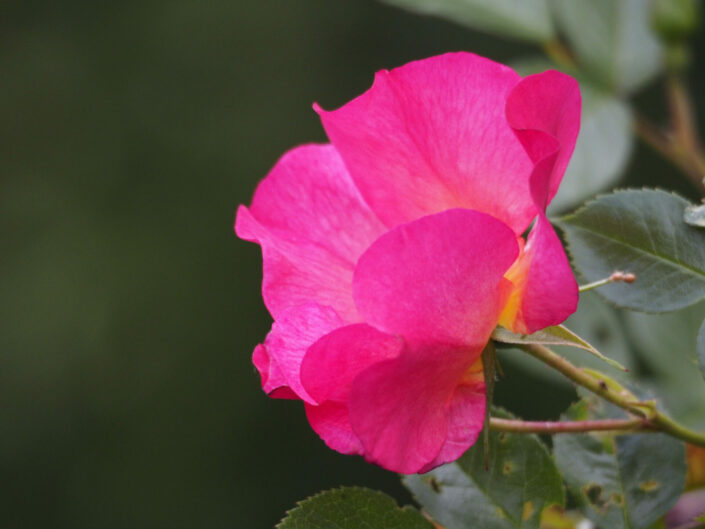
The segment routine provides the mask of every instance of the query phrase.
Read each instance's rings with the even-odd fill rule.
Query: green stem
[[[677,423],[669,417],[659,412],[657,412],[651,421],[657,429],[670,434],[689,443],[705,447],[705,435],[692,431]]]
[[[566,433],[575,433],[595,431],[655,431],[652,423],[644,419],[637,418],[572,421],[526,421],[495,418],[490,418],[490,428],[497,431],[517,433],[555,434]]]
[[[618,282],[622,281],[626,283],[633,283],[636,278],[635,274],[627,272],[619,271],[615,271],[608,277],[585,285],[579,286],[579,292],[581,293],[606,285],[614,282]]]
[[[609,277],[594,282],[579,286],[579,292],[581,293],[592,290],[599,287],[612,283],[613,279]]]
[[[570,380],[645,421],[649,423],[656,429],[693,444],[705,447],[705,435],[692,431],[677,423],[656,409],[655,405],[651,402],[643,402],[635,399],[634,395],[625,390],[618,390],[612,385],[575,366],[567,360],[544,346],[537,344],[527,344],[520,347],[539,360],[560,372]]]

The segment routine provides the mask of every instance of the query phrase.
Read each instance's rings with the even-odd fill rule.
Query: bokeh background
[[[411,501],[395,476],[355,458],[331,453],[308,427],[300,404],[266,399],[250,361],[252,347],[265,336],[271,322],[260,297],[261,263],[258,247],[235,238],[232,229],[236,205],[249,202],[256,184],[285,150],[300,143],[326,140],[311,103],[335,108],[369,87],[374,71],[449,50],[469,50],[506,62],[536,50],[527,44],[481,34],[439,19],[416,16],[370,0],[316,0],[243,2],[238,0],[125,0],[118,2],[11,0],[0,5],[0,527],[107,528],[272,527],[295,502],[321,489],[348,483],[383,489],[403,502]],[[497,389],[499,402],[528,418],[555,417],[573,398],[571,389],[527,374],[510,363]],[[622,185],[659,185],[695,198],[694,189],[664,160],[638,143]],[[705,37],[702,30],[694,38],[693,94],[705,94]],[[657,81],[638,94],[637,104],[655,119],[665,115],[661,91]],[[649,373],[649,367],[637,359],[632,368]],[[705,126],[702,103],[698,120]]]

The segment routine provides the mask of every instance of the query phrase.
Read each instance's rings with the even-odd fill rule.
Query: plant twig
[[[699,140],[695,121],[693,103],[680,75],[673,72],[667,79],[667,94],[671,118],[671,124],[674,131],[676,141],[686,153],[686,157],[692,165],[694,173],[700,176],[697,183],[702,185],[702,181],[705,176],[705,154]]]
[[[643,116],[637,115],[634,122],[635,132],[642,140],[675,164],[701,192],[705,194],[705,154],[699,140],[693,116],[693,104],[680,76],[672,73],[667,80],[667,94],[671,119],[670,130],[666,131],[656,126]]]
[[[648,420],[639,418],[569,421],[526,421],[495,418],[490,418],[490,428],[497,431],[517,433],[556,434],[565,433],[577,433],[595,431],[654,431],[654,427]]]
[[[630,393],[622,388],[616,389],[613,383],[608,383],[577,367],[561,356],[555,353],[548,348],[538,344],[528,344],[518,346],[539,360],[558,371],[575,383],[583,387],[641,419],[649,422],[655,429],[696,445],[705,447],[705,435],[686,428],[656,409],[655,403],[646,401],[639,401]]]
[[[575,62],[571,52],[560,40],[554,39],[543,43],[543,49],[547,56],[554,61],[557,65],[569,68],[575,67]]]

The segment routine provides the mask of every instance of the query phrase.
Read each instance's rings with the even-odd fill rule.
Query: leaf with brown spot
[[[651,480],[643,482],[639,484],[639,489],[645,492],[651,492],[657,490],[660,486],[659,482],[653,479],[651,479]]]
[[[568,488],[579,501],[584,515],[592,520],[597,526],[612,529],[646,529],[672,507],[683,491],[685,479],[685,452],[683,443],[663,434],[635,435],[611,435],[602,433],[598,435],[588,434],[563,435],[554,437],[554,456]],[[571,407],[563,416],[563,420],[598,419],[618,413],[612,405],[602,403],[595,397],[588,397]]]

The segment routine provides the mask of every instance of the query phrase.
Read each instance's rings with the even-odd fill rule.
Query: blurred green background
[[[231,231],[236,205],[249,202],[256,184],[285,150],[299,143],[326,140],[311,103],[335,108],[369,87],[374,71],[449,50],[469,50],[505,62],[538,49],[471,31],[444,21],[412,15],[370,0],[228,1],[133,1],[109,2],[28,0],[0,5],[0,227],[1,233],[0,292],[0,528],[272,527],[297,500],[322,489],[342,484],[369,485],[409,502],[395,475],[328,450],[307,425],[299,403],[268,400],[262,393],[250,359],[252,347],[266,335],[270,322],[259,292],[261,262],[258,247],[238,240]],[[509,366],[506,381],[498,385],[499,401],[528,417],[555,417],[572,398],[570,390],[527,377]],[[658,185],[693,193],[671,166],[641,145],[630,163],[625,183]],[[663,114],[661,91],[653,83],[637,100],[646,112],[657,117]],[[695,39],[696,64],[704,65],[705,37],[701,30]],[[696,94],[705,93],[704,69],[700,67],[691,87]]]

